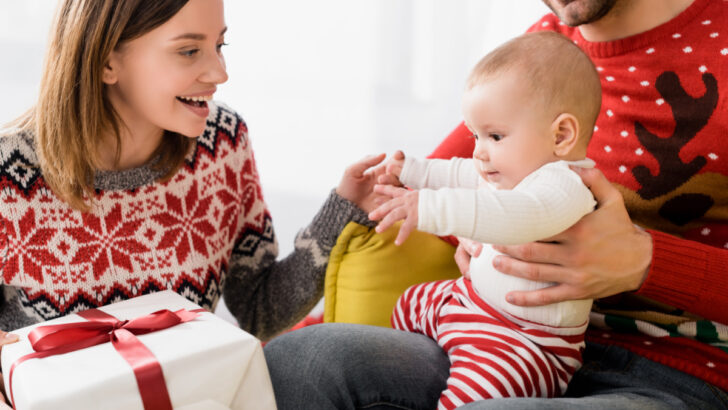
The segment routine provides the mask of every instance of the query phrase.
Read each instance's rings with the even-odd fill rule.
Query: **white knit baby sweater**
[[[521,244],[548,238],[565,230],[594,209],[596,202],[589,190],[569,165],[592,167],[592,160],[570,162],[559,161],[546,164],[530,174],[511,190],[497,190],[479,177],[472,159],[457,158],[449,160],[421,160],[407,157],[399,179],[407,186],[420,190],[418,210],[418,229],[438,235],[454,235],[468,238],[487,244]],[[470,270],[473,286],[480,297],[516,322],[525,321],[538,323],[551,327],[567,328],[555,331],[562,334],[579,333],[587,322],[592,300],[569,301],[540,307],[519,307],[505,302],[505,294],[514,290],[533,290],[552,285],[552,283],[536,282],[500,273],[492,267],[492,259],[498,254],[490,245],[485,245],[479,257],[471,259]]]

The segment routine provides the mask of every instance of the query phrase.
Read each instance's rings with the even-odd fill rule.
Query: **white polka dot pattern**
[[[634,211],[633,222],[661,230],[665,229],[676,236],[704,243],[725,252],[728,248],[728,198],[721,190],[728,186],[728,145],[724,133],[728,125],[728,86],[728,37],[728,0],[695,0],[691,8],[693,15],[684,14],[679,23],[668,23],[653,31],[633,38],[627,37],[614,42],[592,43],[584,40],[578,28],[557,25],[558,19],[552,18],[550,28],[563,33],[589,54],[597,67],[603,90],[602,106],[587,153],[610,181],[619,187],[628,209]],[[688,360],[677,347],[668,354],[667,346],[677,333],[699,345],[714,349],[716,344],[698,336],[712,326],[724,342],[728,339],[728,327],[688,319],[675,329],[667,330],[656,317],[637,321],[637,329],[626,325],[634,339],[623,339],[613,326],[618,322],[595,321],[593,312],[590,327],[599,330],[591,335],[608,343],[607,338],[649,351],[662,360],[673,361],[703,375],[724,381],[722,389],[728,389],[728,357],[705,352]],[[657,281],[647,285],[653,292],[672,291],[665,302],[672,306],[681,306],[700,300],[709,312],[702,311],[702,317],[714,316],[721,319],[720,323],[728,323],[728,301],[720,289],[696,288],[698,273],[691,273],[691,267],[705,266],[700,259],[676,250],[676,258],[668,257],[669,249],[681,249],[685,242],[670,239],[663,243],[660,255],[665,258],[658,269],[666,275],[676,275],[668,266],[685,266],[686,272],[678,281],[680,288]],[[670,214],[688,212],[699,204],[701,195],[709,195],[713,201],[708,211],[687,221],[667,229]],[[699,127],[691,127],[680,122],[687,115],[696,117]],[[651,194],[652,181],[664,182],[665,190]],[[707,292],[716,305],[709,307],[704,303]],[[629,312],[618,312],[614,315],[629,321]],[[712,113],[708,118],[697,119],[697,112]]]

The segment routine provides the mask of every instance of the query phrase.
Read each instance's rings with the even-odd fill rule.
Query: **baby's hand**
[[[418,201],[419,195],[418,191],[410,191],[404,188],[400,188],[389,185],[382,185],[378,184],[374,186],[374,192],[391,198],[369,214],[369,218],[374,221],[381,220],[375,230],[380,233],[391,227],[394,223],[400,220],[404,220],[401,226],[394,244],[400,246],[417,226],[418,222]]]
[[[403,186],[399,178],[405,162],[405,156],[402,151],[398,150],[385,162],[385,173],[379,176],[377,183],[384,185]]]
[[[400,149],[394,153],[390,159],[386,161],[386,173],[395,176],[399,178],[404,165],[405,159],[405,155]]]

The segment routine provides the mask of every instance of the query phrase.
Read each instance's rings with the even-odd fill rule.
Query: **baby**
[[[463,99],[464,118],[476,141],[472,159],[418,160],[396,153],[387,166],[390,181],[395,177],[412,191],[392,185],[376,185],[375,191],[390,198],[370,214],[371,220],[380,220],[377,231],[382,231],[404,219],[395,243],[401,244],[414,228],[439,235],[455,235],[490,244],[519,244],[546,239],[565,230],[594,209],[596,203],[590,191],[570,167],[592,167],[594,162],[585,158],[587,146],[600,108],[601,91],[598,73],[589,58],[571,41],[554,32],[538,32],[517,37],[486,55],[471,72]],[[567,301],[540,307],[520,307],[506,303],[505,294],[514,290],[532,290],[552,285],[502,274],[492,267],[492,259],[498,253],[490,246],[484,246],[482,254],[470,262],[470,277],[416,285],[408,289],[398,300],[391,320],[394,328],[424,334],[434,339],[449,355],[451,367],[446,389],[440,397],[439,408],[451,409],[472,401],[496,397],[553,397],[564,393],[570,379],[580,365],[591,300]]]

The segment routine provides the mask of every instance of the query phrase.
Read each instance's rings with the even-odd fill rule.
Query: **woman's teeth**
[[[177,99],[183,103],[186,104],[199,107],[203,107],[207,105],[207,101],[212,100],[212,94],[207,96],[202,96],[188,97],[178,96]]]
[[[176,97],[182,100],[193,101],[209,101],[213,98],[212,97],[211,95],[204,95],[206,96],[198,97]]]
[[[181,100],[191,101],[196,102],[208,101],[212,99],[212,98],[211,94],[207,96],[187,97],[181,96],[176,97]]]

